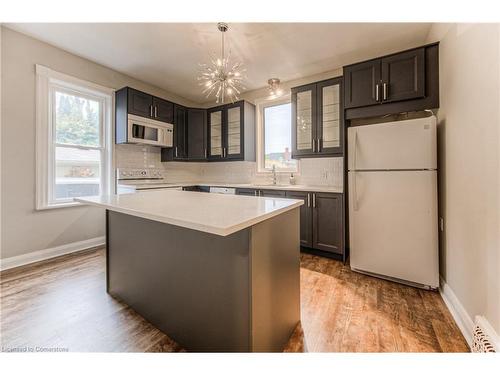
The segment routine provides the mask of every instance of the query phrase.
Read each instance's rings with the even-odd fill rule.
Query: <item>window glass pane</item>
[[[291,104],[287,103],[279,105],[264,108],[264,135],[265,157],[265,168],[270,170],[274,164],[278,169],[296,170],[297,161],[291,158]]]
[[[55,199],[64,199],[82,196],[100,195],[100,162],[101,154],[99,150],[84,150],[75,148],[63,147],[56,147],[55,154],[55,189],[54,193]]]
[[[100,146],[100,109],[99,102],[85,98],[56,91],[55,96],[55,124],[56,142],[62,144],[71,144],[87,146]]]

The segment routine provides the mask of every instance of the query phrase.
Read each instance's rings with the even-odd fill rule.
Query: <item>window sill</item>
[[[36,208],[37,211],[53,210],[54,209],[67,208],[72,207],[85,206],[85,204],[78,202],[63,202],[65,203],[49,204],[45,204]]]

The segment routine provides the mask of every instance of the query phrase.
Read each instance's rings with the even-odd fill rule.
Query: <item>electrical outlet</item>
[[[439,217],[439,227],[441,232],[444,232],[444,219],[441,217]]]

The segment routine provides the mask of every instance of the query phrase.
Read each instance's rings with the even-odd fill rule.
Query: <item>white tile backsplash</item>
[[[161,162],[160,149],[159,147],[124,144],[115,146],[116,168],[158,168],[163,169],[165,179],[171,182],[193,182],[197,181],[229,183],[271,183],[271,174],[257,173],[257,163],[244,161],[199,163],[200,162]],[[338,156],[333,158],[305,158],[300,160],[299,174],[295,174],[297,184],[319,186],[331,186],[337,188],[343,188],[343,158]],[[278,173],[278,183],[287,184],[291,173]]]

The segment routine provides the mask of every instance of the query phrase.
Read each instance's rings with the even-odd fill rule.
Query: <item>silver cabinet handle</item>
[[[153,117],[153,107],[154,106],[150,105],[150,117]]]
[[[204,151],[205,159],[207,158],[207,150],[205,147]]]
[[[155,106],[154,113],[154,117],[157,118],[158,117],[157,114],[157,106]]]
[[[388,92],[387,87],[388,89],[387,83],[384,82],[383,85],[383,100],[387,100],[388,96]]]
[[[175,157],[178,157],[178,148],[176,145],[175,150]]]
[[[375,98],[378,103],[379,100],[379,84],[376,84],[375,93]]]
[[[320,139],[317,139],[317,148],[318,152],[321,152],[321,146]]]
[[[310,193],[308,193],[307,196],[307,207],[310,207]]]
[[[254,192],[254,196],[255,196],[259,195],[257,194],[258,192],[256,189]]]
[[[311,151],[316,152],[316,141],[314,138],[312,141],[312,148],[313,150]]]
[[[316,208],[316,193],[313,193],[313,208]]]

